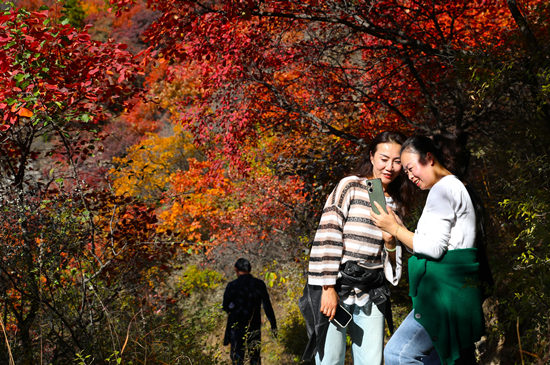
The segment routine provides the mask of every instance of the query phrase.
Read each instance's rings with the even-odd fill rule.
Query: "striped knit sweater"
[[[401,246],[397,244],[396,259],[396,264],[394,268],[383,248],[382,231],[373,224],[370,214],[371,205],[365,182],[367,178],[362,178],[355,176],[350,176],[341,180],[329,196],[325,205],[313,243],[310,255],[308,278],[308,285],[335,285],[340,265],[350,260],[357,261],[365,260],[384,263],[384,270],[386,279],[395,286],[401,277]],[[344,303],[362,306],[368,303],[369,294],[356,289],[354,293],[343,299]],[[386,197],[386,204],[394,209],[395,205],[391,198]]]

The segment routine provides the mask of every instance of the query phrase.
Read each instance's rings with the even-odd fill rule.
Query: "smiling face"
[[[376,147],[375,153],[370,155],[370,160],[373,166],[372,173],[374,178],[380,178],[384,188],[398,176],[402,168],[400,152],[401,146],[400,144],[391,142],[379,143]]]
[[[434,160],[430,153],[427,154],[425,161],[420,161],[420,154],[405,150],[401,155],[402,164],[405,172],[410,180],[421,189],[424,190],[430,189],[437,181],[437,180],[434,168]]]

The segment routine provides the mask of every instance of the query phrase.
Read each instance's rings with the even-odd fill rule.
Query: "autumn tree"
[[[515,32],[508,49],[502,49],[482,59],[472,59],[471,98],[476,102],[472,112],[484,115],[483,132],[474,144],[477,174],[486,189],[489,217],[494,224],[489,235],[491,249],[499,259],[492,260],[497,280],[495,299],[499,304],[494,315],[499,319],[499,325],[489,333],[495,338],[493,343],[501,358],[528,363],[544,364],[549,361],[548,343],[549,319],[547,314],[549,285],[548,279],[548,230],[542,228],[548,225],[547,211],[550,200],[550,187],[547,180],[550,130],[548,108],[550,101],[548,92],[549,48],[540,44],[547,43],[549,8],[525,3],[523,7],[513,8],[511,12],[518,24],[519,32]],[[498,341],[506,345],[497,348]],[[515,1],[509,1],[512,6],[517,5]]]
[[[171,185],[170,177],[176,172],[189,170],[189,160],[201,156],[190,142],[191,137],[180,129],[182,128],[175,125],[173,135],[164,137],[154,134],[130,147],[124,157],[116,157],[112,160],[116,167],[111,170],[111,174],[115,194],[122,196],[130,196],[139,198],[145,201],[159,202]]]
[[[111,171],[115,192],[120,195],[134,197],[158,204],[160,212],[159,232],[171,234],[177,242],[191,252],[211,252],[215,246],[242,251],[246,247],[250,252],[269,251],[273,257],[281,257],[286,255],[278,237],[292,225],[298,213],[304,209],[303,183],[295,177],[278,176],[270,165],[274,166],[272,160],[279,141],[274,135],[258,142],[262,149],[252,148],[246,152],[249,166],[246,172],[235,168],[225,156],[219,155],[214,159],[212,153],[194,145],[192,135],[182,129],[180,125],[165,121],[167,125],[162,128],[162,136],[153,133],[129,149],[124,157],[114,159],[115,167]],[[173,112],[171,120],[177,120],[178,112],[174,105],[192,91],[192,85],[181,85],[176,79],[169,83],[162,82],[163,86],[155,96],[159,105]],[[143,117],[144,105],[140,104],[135,107],[127,118],[133,123],[136,111]],[[140,125],[147,124],[146,120],[138,118]],[[280,249],[270,250],[271,245]]]
[[[154,245],[156,214],[153,208],[127,198],[117,197],[103,186],[92,186],[83,171],[90,168],[85,161],[98,152],[103,124],[123,109],[127,99],[135,93],[140,70],[134,57],[121,44],[93,41],[87,32],[74,29],[67,21],[49,15],[47,10],[33,12],[9,7],[0,16],[0,168],[2,172],[0,191],[1,226],[0,307],[9,342],[3,342],[0,358],[8,364],[8,345],[17,363],[32,364],[42,359],[50,362],[65,363],[75,360],[78,353],[102,361],[116,354],[119,358],[125,350],[124,341],[117,333],[127,331],[114,325],[119,321],[126,324],[132,321],[125,312],[115,310],[121,305],[117,301],[144,297],[143,289],[162,269],[162,261],[170,256],[170,247]]]

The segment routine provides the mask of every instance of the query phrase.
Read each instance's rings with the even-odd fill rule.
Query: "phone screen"
[[[334,322],[339,326],[343,328],[344,328],[348,325],[352,318],[352,315],[344,308],[340,305],[338,305],[336,311],[335,317],[333,318],[333,322]]]

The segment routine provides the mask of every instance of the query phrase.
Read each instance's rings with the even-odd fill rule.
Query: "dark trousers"
[[[247,353],[250,360],[250,365],[261,365],[261,359],[260,355],[261,345],[261,331],[259,330],[250,331],[235,329],[231,329],[230,339],[231,351],[230,355],[233,365],[244,365],[246,355]]]

